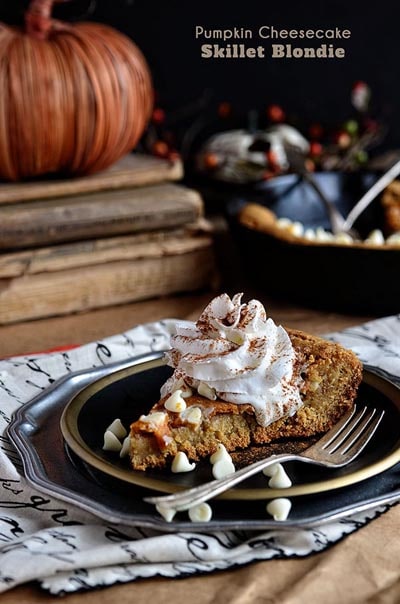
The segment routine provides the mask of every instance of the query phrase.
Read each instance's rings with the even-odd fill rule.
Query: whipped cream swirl
[[[161,395],[165,396],[184,383],[195,389],[205,384],[213,391],[218,399],[237,404],[250,404],[254,408],[257,422],[264,427],[283,417],[293,415],[302,405],[299,389],[301,380],[295,368],[296,362],[296,354],[287,332],[267,317],[263,306],[258,300],[252,300],[245,304],[241,303],[242,294],[236,294],[232,299],[225,293],[212,300],[203,312],[197,322],[191,325],[186,322],[177,324],[176,333],[171,340],[172,349],[167,353],[169,365],[176,369],[161,389]]]

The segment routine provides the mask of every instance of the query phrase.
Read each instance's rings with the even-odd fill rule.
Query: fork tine
[[[384,411],[382,410],[379,415],[376,415],[377,411],[374,408],[371,412],[354,431],[351,435],[349,439],[344,442],[342,446],[335,451],[336,454],[347,455],[352,455],[352,448],[357,454],[363,450],[375,432],[383,417]]]
[[[324,444],[323,449],[328,453],[334,453],[348,438],[362,421],[367,411],[367,407],[363,407],[361,410],[356,412],[350,419],[338,434],[331,438],[327,444]],[[372,412],[371,418],[375,413],[376,409],[373,409]],[[368,416],[367,417],[367,424],[368,422]]]
[[[328,446],[344,429],[350,421],[355,414],[357,410],[355,406],[347,412],[325,435],[320,438],[316,444],[320,448],[324,448]]]

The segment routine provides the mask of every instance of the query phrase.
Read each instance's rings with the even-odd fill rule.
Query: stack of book
[[[0,324],[70,313],[186,291],[193,291],[213,285],[216,275],[212,237],[203,216],[204,210],[203,201],[199,193],[176,182],[182,177],[182,164],[132,153],[104,173],[76,179],[0,185]]]

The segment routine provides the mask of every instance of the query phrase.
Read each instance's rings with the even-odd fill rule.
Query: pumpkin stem
[[[40,39],[46,39],[53,28],[54,24],[52,17],[52,12],[53,4],[58,0],[31,0],[25,15],[25,25],[27,34]]]

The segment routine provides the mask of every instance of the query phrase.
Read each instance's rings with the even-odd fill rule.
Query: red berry
[[[172,162],[178,161],[180,158],[181,157],[179,152],[175,150],[170,150],[168,154],[168,159]]]
[[[274,172],[270,170],[267,170],[263,173],[262,178],[262,179],[266,181],[271,179],[275,177],[275,173]]]
[[[319,140],[323,135],[323,128],[320,123],[315,123],[310,126],[309,131],[310,138],[313,139]]]
[[[206,153],[204,156],[204,164],[207,169],[215,169],[218,165],[219,163],[219,159],[217,155],[213,153]]]
[[[368,89],[368,85],[363,81],[360,80],[353,83],[352,89],[353,91],[357,91],[361,90]]]
[[[310,144],[310,148],[309,150],[310,156],[315,157],[317,157],[321,155],[323,148],[321,144],[317,141],[312,141]]]
[[[340,148],[344,149],[348,148],[351,144],[351,137],[348,132],[342,131],[341,131],[337,134],[336,138],[336,142]]]
[[[159,140],[157,140],[153,145],[152,150],[153,154],[159,157],[164,158],[168,156],[170,152],[170,149],[165,141]]]
[[[371,91],[368,85],[365,82],[359,81],[353,85],[351,95],[351,100],[353,105],[358,111],[365,112],[368,108],[371,95]]]
[[[308,172],[314,172],[316,168],[315,164],[313,160],[309,158],[308,157],[305,161],[305,166]]]
[[[379,129],[379,125],[377,121],[370,118],[366,118],[364,121],[364,126],[367,131],[372,132],[377,132]]]
[[[152,118],[152,122],[156,124],[160,124],[164,123],[165,119],[165,112],[162,108],[158,107],[156,107],[153,111]]]
[[[276,104],[271,104],[267,109],[267,115],[270,120],[271,121],[276,123],[279,122],[283,122],[285,119],[285,114],[283,110],[280,106]]]
[[[228,118],[232,111],[231,104],[225,101],[220,103],[218,109],[218,113],[219,117],[224,118]]]
[[[266,152],[266,158],[270,169],[273,169],[278,166],[278,159],[276,154],[277,153],[272,150],[270,150]]]

